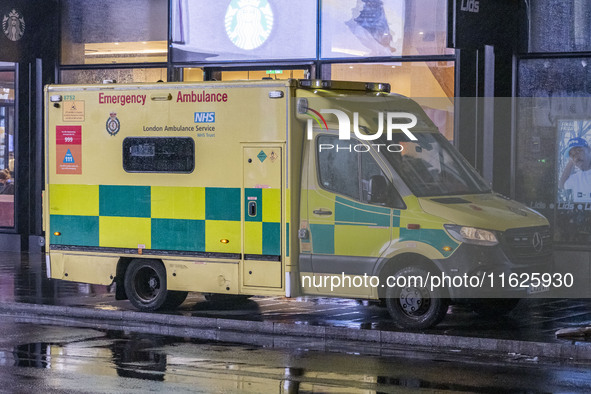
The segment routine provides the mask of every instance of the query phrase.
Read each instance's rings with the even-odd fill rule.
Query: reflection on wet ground
[[[27,388],[25,380],[37,380],[36,387],[58,389],[62,392],[121,392],[144,392],[149,391],[172,392],[345,392],[349,393],[394,392],[417,390],[496,393],[501,392],[585,392],[591,389],[591,370],[584,366],[546,364],[540,367],[532,360],[506,360],[495,356],[474,354],[458,357],[449,354],[405,353],[393,349],[391,353],[378,356],[310,351],[303,348],[293,350],[264,348],[191,339],[132,333],[34,325],[3,321],[0,325],[0,331],[20,333],[11,339],[0,338],[0,378],[6,377],[9,370],[14,377],[0,389]],[[29,337],[36,338],[37,342],[21,342]]]
[[[107,332],[102,344],[95,346],[91,343],[88,349],[80,347],[76,353],[79,365],[81,358],[89,359],[99,357],[108,362],[106,366],[114,369],[119,377],[162,382],[179,373],[181,369],[199,370],[211,374],[227,373],[221,369],[235,371],[238,376],[243,375],[247,382],[249,375],[255,374],[265,376],[272,381],[274,376],[281,376],[281,386],[289,392],[299,392],[306,381],[321,380],[324,386],[355,388],[361,382],[366,390],[374,386],[406,388],[463,391],[471,391],[475,389],[473,385],[427,380],[411,376],[402,376],[401,371],[394,375],[381,375],[371,376],[368,369],[363,375],[359,374],[351,375],[351,371],[326,368],[320,371],[307,367],[291,367],[287,365],[261,365],[257,359],[257,353],[264,353],[260,349],[244,347],[237,345],[203,343],[198,341],[181,342],[177,339],[155,336],[127,336],[123,340],[121,333]],[[16,346],[12,352],[15,367],[28,367],[46,369],[54,369],[61,364],[70,363],[71,346],[67,344],[30,343]],[[251,361],[241,360],[235,356],[228,356],[230,352],[235,353],[240,352],[253,352]],[[193,352],[200,347],[204,350],[200,358],[196,359],[189,355],[183,355],[182,351]],[[497,392],[501,387],[491,387],[487,390],[482,391],[483,387],[477,387],[480,392]],[[223,356],[223,360],[211,356],[210,351]],[[431,362],[423,362],[422,368],[433,366]],[[375,363],[386,362],[387,358],[383,356],[383,360],[374,360]],[[185,350],[177,350],[181,346]],[[406,360],[406,364],[414,362]],[[269,388],[273,388],[270,381]]]
[[[278,322],[300,324],[386,330],[398,330],[391,322],[386,310],[371,302],[358,300],[305,297],[294,299],[287,299],[280,297],[255,297],[240,304],[207,302],[199,293],[192,293],[178,310],[158,312],[191,316]],[[470,336],[535,341],[560,341],[554,337],[557,329],[568,327],[591,326],[591,299],[530,299],[521,301],[518,307],[506,317],[483,318],[466,307],[452,306],[443,322],[436,327],[425,332],[437,334]],[[105,286],[81,284],[46,279],[44,258],[40,255],[14,254],[7,253],[0,256],[0,301],[76,306],[100,309],[134,310],[128,301],[116,301],[113,290]]]

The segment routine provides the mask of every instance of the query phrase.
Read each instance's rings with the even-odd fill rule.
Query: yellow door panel
[[[256,261],[248,260],[244,262],[243,279],[244,286],[269,287],[280,288],[282,284],[281,281],[282,277],[281,266],[281,262],[277,261]]]

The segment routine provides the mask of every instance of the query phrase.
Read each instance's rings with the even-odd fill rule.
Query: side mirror
[[[369,183],[369,203],[387,203],[388,189],[386,178],[382,175],[375,175],[370,178]]]

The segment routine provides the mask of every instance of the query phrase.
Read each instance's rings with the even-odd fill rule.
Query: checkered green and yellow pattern
[[[50,185],[50,214],[51,244],[87,247],[98,247],[144,249],[217,253],[242,253],[241,188],[96,185],[57,185]],[[256,218],[249,217],[245,208],[245,254],[281,255],[281,209],[280,190],[270,189],[245,189],[246,196],[256,196],[259,207]],[[222,244],[221,239],[230,241]]]

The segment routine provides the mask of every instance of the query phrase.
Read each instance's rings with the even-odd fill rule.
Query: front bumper
[[[494,298],[518,298],[529,297],[532,283],[531,279],[536,276],[540,276],[544,274],[553,274],[553,253],[546,251],[537,255],[510,259],[501,245],[491,246],[483,246],[462,244],[450,257],[434,261],[441,272],[441,286],[446,288],[452,301],[457,301],[467,299]]]

